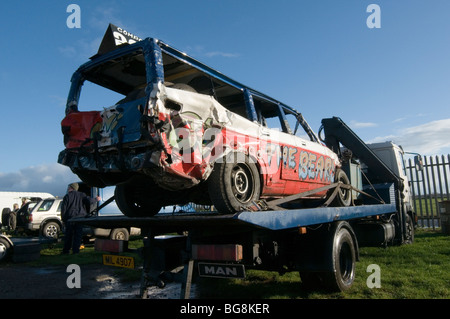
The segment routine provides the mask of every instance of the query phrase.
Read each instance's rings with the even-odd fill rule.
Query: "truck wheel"
[[[113,240],[121,240],[128,241],[129,239],[129,233],[127,229],[125,228],[116,228],[111,230],[110,239]]]
[[[220,213],[227,214],[238,212],[255,201],[259,199],[261,186],[258,170],[255,163],[251,161],[247,155],[240,153],[231,153],[215,163],[214,169],[208,180],[208,191],[212,203]]]
[[[124,183],[118,184],[115,189],[115,200],[118,207],[125,216],[130,217],[137,217],[152,216],[158,213],[162,207],[159,202],[157,190],[150,184],[136,178]]]
[[[8,259],[10,255],[11,247],[9,241],[4,238],[0,237],[0,261],[3,261]]]
[[[334,291],[344,291],[348,289],[352,286],[355,276],[356,252],[355,244],[352,236],[348,228],[342,225],[349,225],[346,223],[341,223],[336,226],[336,229],[333,240],[331,253],[329,256],[332,268],[332,271],[324,274],[324,283],[327,288]]]
[[[58,223],[54,222],[47,222],[42,228],[41,232],[43,237],[53,238],[57,239],[59,237],[60,227]]]
[[[351,205],[352,199],[352,192],[350,189],[340,188],[331,204],[334,206],[341,207],[347,207]],[[344,184],[345,185],[351,185],[350,181],[348,177],[344,171],[340,169],[336,170],[335,182],[340,182]],[[330,195],[331,193],[333,190],[331,190]]]
[[[414,241],[415,232],[413,220],[410,214],[406,214],[406,221],[405,240],[405,244],[412,244]]]

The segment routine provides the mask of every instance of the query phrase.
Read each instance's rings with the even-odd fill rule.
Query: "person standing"
[[[79,253],[82,240],[82,225],[71,222],[69,220],[76,217],[82,217],[87,216],[90,205],[100,201],[100,197],[92,198],[83,193],[78,191],[79,186],[78,183],[73,183],[68,185],[67,193],[63,199],[61,209],[61,218],[65,228],[64,244],[63,249],[63,254],[68,254],[72,248],[73,255]]]
[[[10,212],[9,217],[9,223],[10,231],[14,231],[13,232],[16,230],[17,220],[17,213],[19,209],[19,206],[16,202],[13,206],[13,210]]]

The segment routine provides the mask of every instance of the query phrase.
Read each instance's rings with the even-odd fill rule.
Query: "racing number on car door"
[[[334,180],[335,168],[330,157],[312,152],[307,150],[290,146],[283,146],[281,168],[281,178],[285,180],[289,180],[303,182],[308,182],[320,184],[331,184]]]

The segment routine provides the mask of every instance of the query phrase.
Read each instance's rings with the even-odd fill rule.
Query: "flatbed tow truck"
[[[405,202],[408,181],[398,175],[388,166],[338,118],[323,119],[326,143],[331,146],[341,144],[352,150],[355,157],[365,161],[365,176],[375,180],[377,184],[365,184],[362,191],[352,186],[331,184],[328,188],[348,187],[359,194],[354,197],[365,203],[347,207],[331,207],[324,204],[320,207],[307,208],[296,206],[295,200],[305,194],[300,194],[275,200],[256,203],[247,210],[233,214],[223,214],[211,212],[185,213],[161,213],[151,217],[124,217],[112,216],[77,219],[73,221],[96,227],[140,227],[144,236],[144,261],[141,288],[141,297],[145,298],[148,286],[156,285],[163,288],[166,280],[181,279],[181,298],[189,298],[191,284],[195,275],[224,278],[244,278],[246,268],[284,272],[299,271],[304,287],[340,291],[348,290],[354,281],[356,264],[360,246],[382,246],[408,244],[413,242],[416,219],[409,202]],[[394,157],[399,148],[391,144],[391,153]],[[347,170],[356,169],[349,162]],[[184,235],[176,236],[164,236],[175,233]]]
[[[318,136],[313,132],[300,113],[288,106],[229,78],[156,39],[140,39],[120,28],[110,25],[97,55],[74,73],[62,127],[66,149],[59,154],[58,162],[69,167],[85,182],[94,187],[116,186],[114,199],[125,216],[91,217],[71,220],[90,226],[107,228],[124,227],[139,227],[144,237],[144,261],[140,296],[146,297],[148,286],[155,285],[161,286],[176,273],[182,277],[181,298],[189,298],[190,288],[194,275],[213,277],[244,277],[247,267],[281,272],[298,271],[304,286],[344,291],[351,287],[355,277],[355,264],[359,257],[359,247],[365,245],[383,246],[413,242],[416,218],[409,199],[409,183],[403,168],[403,149],[389,142],[382,152],[374,145],[367,145],[338,117],[324,119]],[[81,87],[85,79],[128,96],[104,111],[82,112],[77,108]],[[187,203],[187,198],[198,204],[214,205],[218,212],[164,214],[158,212],[162,206]],[[276,134],[268,129],[266,119],[280,120],[282,131]],[[244,155],[244,164],[227,163],[229,154]],[[297,138],[295,134],[300,125],[311,140]],[[212,163],[213,156],[226,159],[225,165]],[[290,127],[288,117],[293,115],[296,122],[294,131]],[[108,45],[108,40],[115,40],[115,45]],[[231,184],[220,184],[230,178]],[[250,158],[257,159],[257,163],[251,163]]]

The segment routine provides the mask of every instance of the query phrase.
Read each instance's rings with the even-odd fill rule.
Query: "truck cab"
[[[404,152],[402,147],[390,141],[385,142],[367,144],[372,151],[403,181],[403,185],[402,194],[408,211],[412,211],[411,192],[408,177],[406,173],[406,169],[404,157],[405,152]]]

